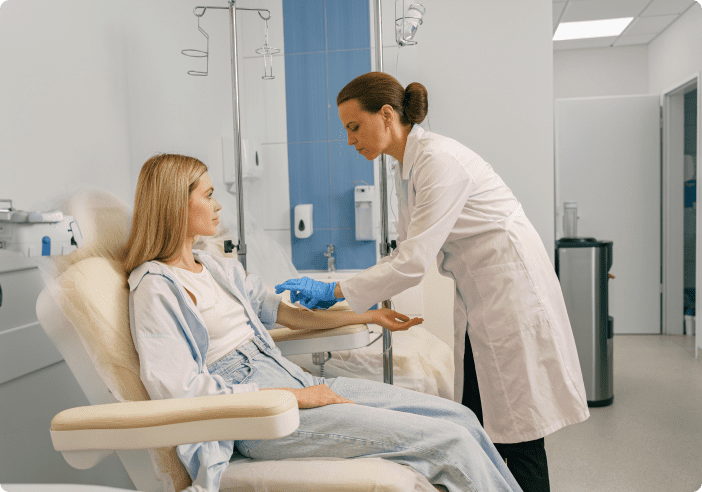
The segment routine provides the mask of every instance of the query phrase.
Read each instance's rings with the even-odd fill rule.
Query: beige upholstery
[[[47,287],[40,297],[37,307],[37,314],[41,323],[61,352],[92,403],[117,402],[138,402],[150,399],[140,379],[139,360],[130,334],[127,277],[121,265],[129,232],[132,211],[123,202],[109,193],[98,191],[87,191],[76,194],[58,206],[65,214],[73,215],[80,225],[85,242],[82,248],[64,257],[46,258],[55,271],[46,279]],[[317,460],[290,460],[271,462],[240,459],[222,475],[221,490],[283,492],[318,490],[408,491],[423,492],[434,490],[427,480],[411,468],[377,458],[351,460],[353,467],[348,466],[350,460],[327,460],[321,468]],[[148,450],[157,483],[140,490],[181,490],[191,485],[191,480],[175,452],[175,446]],[[131,470],[142,470],[144,461],[139,450],[119,454],[134,481]],[[101,389],[93,394],[96,371],[111,395]],[[84,352],[76,351],[75,333],[80,339]],[[68,424],[60,417],[56,422],[59,427]],[[316,480],[312,488],[308,485],[313,476]],[[152,485],[153,474],[146,478]]]
[[[62,453],[67,462],[77,469],[87,469],[97,464],[114,450],[141,450],[207,441],[246,439],[275,439],[288,435],[300,426],[297,399],[288,391],[276,389],[239,394],[228,394],[189,398],[105,404],[74,408],[61,412],[52,420],[51,435],[54,448]]]
[[[205,420],[214,420],[232,418],[264,417],[278,414],[282,410],[297,407],[297,401],[291,393],[278,390],[260,392],[173,399],[144,402],[129,402],[72,408],[61,412],[51,420],[51,431],[91,430],[96,429],[124,429],[143,428]]]
[[[130,332],[127,277],[120,262],[99,257],[90,257],[68,267],[56,281],[48,284],[52,296],[76,330],[85,348],[103,381],[115,398],[120,402],[150,400],[149,396],[141,381],[138,355],[134,347]],[[156,470],[174,484],[175,490],[181,490],[191,485],[191,479],[177,456],[175,447],[155,449],[151,454]]]

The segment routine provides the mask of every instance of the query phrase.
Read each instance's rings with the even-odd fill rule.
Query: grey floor
[[[702,490],[702,352],[699,359],[694,358],[694,337],[649,335],[619,335],[614,337],[614,402],[609,407],[590,408],[590,418],[583,423],[563,428],[545,439],[552,492],[694,492]]]

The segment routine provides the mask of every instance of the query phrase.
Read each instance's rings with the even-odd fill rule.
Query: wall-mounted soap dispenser
[[[313,204],[300,204],[295,206],[294,211],[294,229],[295,237],[301,239],[307,238],[311,236],[313,232]]]
[[[374,187],[369,185],[362,186],[360,185],[355,187],[354,199],[355,203],[355,232],[357,241],[371,241],[375,240],[373,226],[373,195]]]

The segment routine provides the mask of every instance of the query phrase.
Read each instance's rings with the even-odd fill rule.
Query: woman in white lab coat
[[[305,280],[290,280],[280,286],[309,306],[325,307],[344,297],[357,314],[421,282],[432,261],[437,261],[440,273],[456,280],[454,311],[455,395],[476,414],[522,488],[527,492],[550,490],[543,437],[567,425],[584,421],[589,415],[575,343],[558,280],[543,243],[508,186],[481,157],[455,140],[426,131],[419,126],[428,112],[427,91],[420,83],[411,83],[406,90],[390,75],[374,71],[353,79],[337,97],[339,116],[347,131],[349,144],[370,161],[383,152],[400,162],[395,174],[399,206],[398,247],[373,267],[337,285]]]

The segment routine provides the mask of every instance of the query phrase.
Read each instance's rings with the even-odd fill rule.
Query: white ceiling
[[[553,33],[560,22],[571,22],[630,17],[635,18],[620,36],[577,40],[553,41],[554,50],[561,50],[611,47],[648,44],[667,28],[681,15],[690,8],[700,8],[694,0],[553,0]]]

